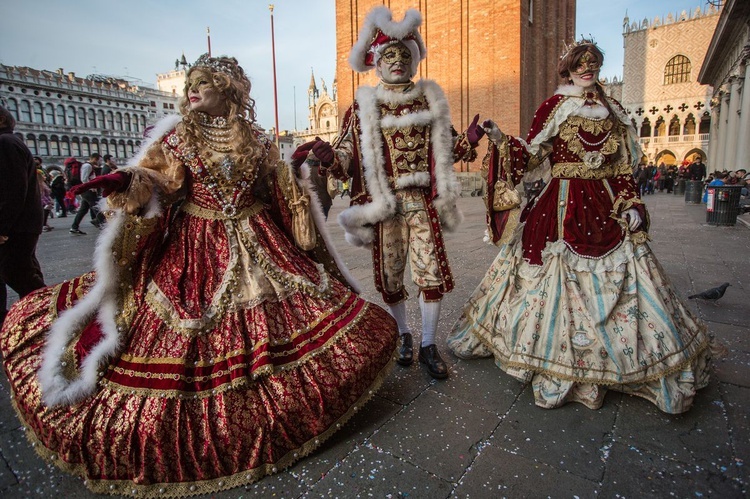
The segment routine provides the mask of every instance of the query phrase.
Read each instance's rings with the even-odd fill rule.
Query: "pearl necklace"
[[[232,143],[235,137],[233,129],[230,126],[226,117],[222,116],[214,117],[204,113],[199,113],[199,124],[202,137],[208,147],[213,151],[218,153],[230,153],[233,149]],[[231,179],[235,163],[233,159],[227,154],[217,163],[227,181]]]
[[[583,143],[590,147],[594,147],[602,145],[610,136],[611,134],[611,130],[606,133],[602,139],[596,142],[590,142],[586,140],[581,136],[579,130],[576,134],[579,140]]]
[[[221,116],[215,117],[210,116],[204,113],[199,113],[199,124],[202,137],[210,149],[216,152],[225,153],[232,151],[231,143],[235,137],[234,132],[231,128],[226,117]]]

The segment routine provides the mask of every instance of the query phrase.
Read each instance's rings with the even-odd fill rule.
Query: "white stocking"
[[[427,346],[435,343],[435,337],[440,313],[441,301],[437,301],[425,302],[423,294],[420,293],[419,299],[422,318],[422,333],[421,346]]]
[[[406,309],[406,303],[407,302],[403,301],[394,305],[388,305],[389,312],[396,321],[398,326],[399,332],[400,335],[404,334],[411,333],[410,329],[407,322]]]

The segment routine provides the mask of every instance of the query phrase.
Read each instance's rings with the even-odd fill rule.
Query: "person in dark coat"
[[[703,163],[701,158],[697,157],[695,161],[691,164],[689,168],[689,172],[690,180],[697,181],[702,181],[706,176],[706,167]]]
[[[7,314],[7,294],[5,284],[23,297],[35,290],[45,286],[40,265],[35,254],[38,239],[42,231],[43,221],[43,213],[37,179],[37,173],[31,153],[23,140],[14,134],[15,120],[11,113],[4,107],[0,107],[0,185],[0,283],[4,283],[0,288],[0,325]]]

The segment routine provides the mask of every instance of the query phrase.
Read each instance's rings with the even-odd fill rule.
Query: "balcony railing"
[[[665,136],[643,137],[639,137],[639,143],[643,146],[652,145],[656,146],[666,143],[677,143],[681,142],[688,143],[700,143],[707,144],[709,140],[710,134],[705,133],[703,134],[695,134],[681,135]]]

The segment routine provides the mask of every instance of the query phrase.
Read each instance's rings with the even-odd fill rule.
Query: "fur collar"
[[[390,186],[384,163],[383,139],[381,129],[385,127],[405,127],[415,125],[429,125],[431,129],[431,147],[435,165],[433,178],[425,173],[403,176],[398,179],[398,187],[420,186],[429,187],[433,181],[437,196],[434,202],[448,231],[456,227],[462,218],[455,204],[456,198],[460,196],[461,188],[453,169],[453,140],[448,102],[441,88],[432,80],[420,80],[410,89],[405,92],[395,92],[380,85],[373,87],[361,87],[357,90],[356,99],[359,107],[357,113],[360,129],[360,149],[365,185],[372,202],[353,206],[345,210],[339,215],[338,220],[346,232],[346,240],[357,246],[369,245],[373,239],[372,225],[393,215],[396,207],[395,194]],[[406,104],[421,96],[425,97],[429,106],[427,110],[400,116],[388,116],[381,119],[378,106],[382,101],[391,104]]]

